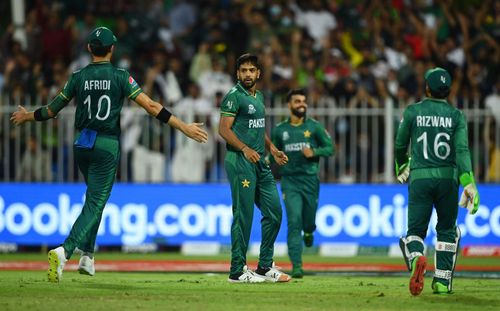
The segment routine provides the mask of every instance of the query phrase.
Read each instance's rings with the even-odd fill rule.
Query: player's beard
[[[295,109],[291,109],[292,114],[297,117],[299,118],[303,118],[305,117],[307,112],[307,108],[302,109],[304,110]]]
[[[256,79],[252,79],[250,78],[248,79],[240,80],[241,84],[243,85],[245,89],[249,90],[250,89],[256,84]]]

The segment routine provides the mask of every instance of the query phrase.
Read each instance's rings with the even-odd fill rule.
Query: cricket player
[[[236,70],[238,82],[224,97],[221,104],[221,118],[219,126],[219,133],[227,143],[227,152],[225,158],[225,167],[231,187],[233,220],[231,228],[231,266],[228,281],[236,283],[258,283],[266,280],[274,282],[286,282],[290,280],[289,276],[274,267],[273,260],[274,243],[280,228],[282,216],[281,205],[274,178],[269,167],[264,160],[264,153],[267,148],[279,165],[285,164],[288,160],[285,154],[274,146],[265,131],[265,108],[263,94],[256,89],[256,83],[260,76],[260,71],[257,56],[250,54],[243,54],[237,59]],[[246,264],[246,256],[251,230],[255,203],[262,214],[261,224],[262,228],[262,236],[258,266],[255,272],[249,269]]]
[[[287,214],[288,226],[287,240],[289,257],[292,263],[292,278],[303,278],[302,257],[302,239],[306,247],[311,247],[313,243],[313,233],[316,229],[315,220],[318,205],[319,189],[319,181],[318,174],[320,157],[331,157],[335,152],[331,137],[323,126],[316,120],[306,117],[307,107],[306,91],[302,89],[293,89],[288,92],[286,99],[290,112],[290,117],[276,126],[271,133],[272,141],[278,149],[283,150],[289,159],[287,164],[278,168],[281,176],[281,186]]]
[[[110,62],[116,41],[112,31],[105,27],[98,27],[89,34],[87,48],[92,56],[92,62],[84,68],[73,73],[61,92],[47,105],[30,112],[22,107],[10,117],[17,126],[27,121],[44,121],[56,117],[59,111],[69,104],[72,98],[76,98],[75,126],[77,134],[74,143],[74,153],[79,169],[83,175],[87,186],[85,202],[81,213],[73,225],[70,233],[62,245],[48,252],[49,269],[47,278],[51,282],[57,282],[61,280],[65,262],[70,258],[77,247],[83,251],[78,269],[80,273],[93,276],[95,272],[94,263],[94,252],[95,242],[104,207],[109,197],[114,181],[120,154],[120,114],[125,97],[134,100],[151,115],[174,128],[178,129],[187,136],[199,142],[207,142],[207,132],[201,128],[201,123],[186,124],[174,116],[160,104],[150,99],[126,70],[115,68]]]
[[[468,208],[470,214],[476,213],[479,205],[479,196],[475,183],[468,146],[467,125],[462,112],[448,103],[446,99],[449,94],[452,81],[448,71],[438,67],[428,70],[425,74],[426,97],[423,101],[410,105],[406,108],[397,133],[395,148],[395,162],[397,178],[403,184],[409,177],[408,229],[406,237],[400,239],[400,245],[408,268],[411,273],[409,288],[412,295],[418,295],[422,292],[427,261],[424,255],[424,241],[434,205],[437,215],[437,238],[435,258],[435,270],[432,287],[434,293],[450,293],[452,289],[452,280],[459,248],[460,232],[456,224],[458,205]],[[464,189],[459,203],[458,200],[458,181]],[[411,141],[411,157],[407,157],[407,151]]]

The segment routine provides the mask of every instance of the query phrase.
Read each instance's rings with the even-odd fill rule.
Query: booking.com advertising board
[[[230,232],[232,217],[229,185],[158,185],[116,184],[104,212],[97,240],[98,245],[138,245],[148,243],[179,245],[186,241],[208,241],[230,244]],[[372,246],[386,246],[397,242],[398,237],[404,235],[406,229],[407,187],[397,185],[329,185],[322,185],[316,221],[315,243],[334,242],[346,242]],[[84,185],[48,184],[0,184],[0,243],[15,243],[21,245],[60,244],[68,234],[74,221],[81,211],[85,189]],[[480,185],[481,205],[476,216],[467,215],[466,209],[460,208],[458,222],[462,232],[462,245],[500,245],[500,185]],[[251,242],[261,242],[260,213],[256,207],[254,214]],[[283,221],[277,242],[286,242],[286,213],[283,211]],[[435,238],[435,213],[432,218],[427,241],[432,242]]]

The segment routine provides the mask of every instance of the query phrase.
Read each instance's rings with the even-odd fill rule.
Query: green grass
[[[39,271],[0,271],[0,310],[205,310],[408,310],[497,310],[500,303],[500,284],[499,280],[456,278],[454,285],[454,293],[450,295],[433,295],[430,288],[431,278],[427,276],[423,294],[413,298],[408,291],[408,277],[307,276],[303,279],[283,284],[228,284],[226,274],[172,273],[130,273],[98,272],[95,277],[82,276],[73,271],[65,272],[62,282],[58,284],[47,283],[45,272]]]
[[[197,261],[201,260],[230,262],[230,254],[225,254],[214,256],[187,256],[177,253],[153,253],[147,254],[112,252],[106,252],[104,253],[96,252],[96,260],[156,260],[160,261],[165,260],[176,260]],[[404,265],[403,258],[392,258],[385,256],[370,256],[366,255],[353,257],[321,257],[317,255],[307,254],[303,256],[303,263],[342,263],[353,264],[362,263],[385,264],[397,264]],[[500,266],[500,262],[498,257],[468,257],[458,256],[458,265],[463,266]],[[47,261],[47,253],[39,253],[0,253],[0,261],[34,260]],[[289,262],[288,257],[274,257],[277,265]],[[248,256],[248,261],[256,261],[258,257],[252,256]],[[79,255],[75,254],[71,260],[78,261]],[[433,263],[433,256],[428,256],[429,263]]]
[[[467,278],[459,272],[454,280],[454,293],[450,295],[434,295],[430,289],[431,273],[427,276],[423,293],[417,297],[410,296],[408,289],[408,276],[396,276],[356,276],[336,274],[313,274],[286,284],[231,284],[227,282],[227,274],[179,273],[97,272],[95,277],[83,276],[74,271],[66,271],[60,284],[47,283],[45,271],[0,271],[0,310],[150,310],[357,310],[482,310],[498,310],[496,306],[500,305],[500,283],[498,279],[483,279],[469,273]],[[131,254],[98,252],[95,260],[192,260],[229,261],[229,255],[188,257],[173,253]],[[360,256],[349,258],[333,258],[305,255],[304,262],[327,263],[376,263],[403,264],[402,259],[383,256]],[[498,258],[460,257],[458,263],[462,266],[499,266]],[[21,253],[17,254],[0,254],[0,261],[36,260],[46,261],[46,253]],[[275,259],[278,264],[288,262],[288,258],[280,257]],[[248,257],[249,261],[256,262],[256,257]],[[75,255],[71,260],[77,262],[79,256]],[[430,264],[434,259],[429,255]]]

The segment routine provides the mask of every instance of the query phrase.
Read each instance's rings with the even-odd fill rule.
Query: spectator
[[[196,7],[188,0],[175,0],[174,5],[171,9],[169,13],[169,19],[173,36],[177,38],[182,38],[190,34],[194,25],[196,24],[197,20],[197,16]]]
[[[61,21],[60,13],[54,10],[48,12],[48,14],[44,12],[47,8],[39,8],[39,21],[42,26],[42,44],[41,46],[42,60],[44,64],[49,64],[57,58],[62,58],[67,63],[71,60],[72,41],[72,37],[70,29],[74,17],[69,17],[65,22]]]
[[[272,75],[272,83],[273,91],[281,94],[285,94],[288,90],[292,88],[292,84],[294,83],[294,69],[292,65],[291,57],[286,53],[282,52],[275,57],[271,71]]]
[[[20,44],[13,35],[14,28],[7,18],[0,28],[0,89],[12,99],[11,105],[31,100],[30,95],[39,94],[36,100],[42,103],[57,90],[67,74],[84,67],[89,61],[88,53],[79,53],[86,43],[82,40],[95,25],[107,25],[115,30],[118,40],[113,62],[119,67],[129,70],[152,95],[168,105],[176,105],[188,90],[189,81],[197,82],[204,97],[213,102],[218,92],[225,93],[234,82],[234,56],[249,52],[259,54],[264,64],[259,84],[266,97],[265,105],[280,103],[283,90],[303,85],[308,87],[312,106],[345,108],[350,102],[359,108],[359,100],[350,100],[363,94],[373,105],[390,96],[398,101],[398,107],[404,107],[407,101],[419,101],[423,95],[422,68],[440,66],[449,70],[455,82],[450,93],[450,101],[462,108],[482,108],[497,78],[500,60],[499,28],[500,5],[498,1],[465,2],[459,5],[453,1],[397,1],[375,0],[362,2],[350,0],[336,1],[314,0],[302,1],[169,1],[153,0],[145,2],[103,0],[78,3],[37,1],[26,1],[25,46]],[[160,129],[143,122],[135,119],[141,129],[140,142],[145,149],[156,152],[170,150],[157,135],[166,135]],[[347,118],[340,117],[332,123],[344,130]],[[483,140],[479,148],[484,151],[488,140]],[[494,117],[489,118],[491,136]]]
[[[296,18],[296,22],[298,26],[305,28],[308,34],[314,41],[314,49],[319,50],[325,37],[329,35],[329,32],[337,27],[337,23],[334,15],[324,7],[321,0],[312,0],[306,10],[304,10],[298,5],[292,3],[292,8],[294,11]]]
[[[168,69],[167,64],[167,54],[161,50],[156,50],[153,55],[153,66],[148,69],[146,77],[146,81],[143,88],[145,92],[150,93],[155,98],[161,98],[161,101],[171,105],[182,99],[182,92],[179,81],[176,75],[172,69],[176,70],[179,62],[176,58],[169,59],[170,65]]]
[[[175,148],[172,161],[172,179],[174,182],[189,183],[199,183],[205,181],[208,167],[213,155],[213,144],[193,144],[188,140],[184,139],[181,135],[176,135],[175,140]],[[197,84],[191,83],[188,88],[188,96],[184,98],[175,105],[174,110],[175,114],[187,122],[203,122],[207,125],[209,118],[209,113],[213,107],[210,101],[200,96],[200,90]],[[208,131],[212,131],[209,126]]]
[[[48,182],[52,181],[51,158],[50,153],[38,144],[36,138],[31,135],[27,142],[27,147],[23,155],[19,164],[19,167],[16,173],[16,181],[27,182]]]
[[[485,178],[487,182],[500,182],[500,80],[497,76],[497,80],[493,92],[486,97],[485,101],[485,105],[491,114],[491,115],[487,117],[485,124],[484,136],[486,151],[488,155],[489,161]]]
[[[189,77],[193,82],[198,82],[201,74],[206,71],[212,71],[212,63],[209,52],[210,46],[208,42],[205,41],[200,43],[198,50],[192,60],[189,72]]]
[[[228,74],[225,67],[224,60],[217,58],[212,58],[212,70],[205,71],[201,73],[198,80],[198,84],[200,88],[202,96],[208,100],[212,100],[217,92],[221,92],[223,93],[227,92],[231,89],[233,85],[233,81],[232,77]]]

